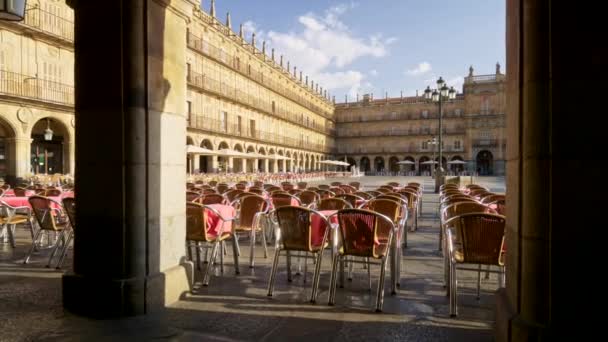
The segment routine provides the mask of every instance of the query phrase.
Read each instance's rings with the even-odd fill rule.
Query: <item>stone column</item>
[[[579,5],[573,3],[544,0],[507,0],[507,7],[507,165],[507,228],[506,288],[499,291],[496,300],[496,341],[573,340],[580,337],[583,330],[589,336],[605,331],[602,320],[594,315],[584,315],[599,308],[605,283],[584,280],[602,265],[602,257],[597,255],[605,249],[606,241],[598,235],[577,233],[584,227],[601,226],[605,220],[603,183],[605,178],[605,167],[590,163],[599,162],[598,148],[604,146],[606,127],[602,124],[605,114],[605,103],[600,100],[583,101],[572,94],[580,94],[581,84],[586,89],[603,89],[608,68],[608,51],[603,43],[605,15],[598,3]],[[573,118],[572,113],[585,113],[584,118]],[[591,72],[582,72],[580,65],[586,65]],[[572,265],[581,260],[580,268]]]
[[[269,161],[268,159],[264,159],[263,162],[263,172],[264,172],[268,173],[269,171]]]
[[[103,6],[91,1],[70,1],[75,8],[75,29],[76,139],[76,178],[78,193],[77,223],[84,228],[74,236],[74,269],[63,277],[63,301],[65,308],[77,314],[101,318],[129,316],[152,313],[177,300],[190,289],[193,268],[191,263],[185,261],[185,202],[173,200],[182,197],[185,191],[186,171],[183,142],[186,132],[185,39],[174,39],[186,35],[186,17],[182,16],[194,3],[172,0],[170,10],[161,2],[149,0],[105,0]],[[99,98],[99,89],[104,89],[103,100]]]
[[[34,139],[28,138],[9,138],[5,139],[7,145],[6,148],[7,154],[6,159],[12,162],[8,166],[8,177],[7,181],[12,182],[18,178],[22,178],[31,172],[31,144]]]
[[[241,158],[240,163],[241,167],[240,171],[243,172],[247,172],[247,159],[243,158]]]
[[[194,173],[200,169],[200,156],[198,155],[194,155],[193,158],[193,164],[192,173]]]
[[[218,156],[210,156],[211,163],[210,167],[212,172],[217,173],[218,171],[219,165]]]
[[[226,168],[228,172],[233,172],[234,170],[234,158],[232,157],[228,157],[227,159]]]
[[[254,172],[259,169],[259,159],[253,159],[253,166],[251,171]]]

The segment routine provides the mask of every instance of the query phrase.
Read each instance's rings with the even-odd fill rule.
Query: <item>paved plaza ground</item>
[[[287,283],[283,257],[277,275],[274,298],[265,296],[272,258],[263,259],[262,248],[256,248],[256,268],[250,269],[246,266],[249,249],[246,241],[242,242],[241,273],[238,277],[233,274],[231,248],[228,252],[224,274],[219,274],[219,266],[207,287],[201,287],[198,273],[195,293],[188,294],[164,312],[155,315],[119,320],[98,321],[77,317],[63,310],[61,303],[61,271],[43,268],[47,260],[44,254],[34,256],[31,264],[23,265],[22,261],[32,242],[26,229],[18,229],[18,245],[16,251],[0,241],[0,341],[207,341],[489,341],[493,340],[494,292],[497,287],[496,275],[482,282],[481,298],[476,300],[476,273],[463,271],[460,276],[459,317],[454,319],[448,317],[448,300],[443,284],[443,265],[438,246],[437,195],[431,193],[434,181],[429,177],[363,177],[358,179],[369,190],[390,181],[405,182],[409,180],[423,182],[426,190],[418,231],[409,234],[409,246],[403,251],[401,288],[396,296],[391,296],[387,279],[383,313],[374,313],[372,309],[378,274],[377,266],[372,268],[373,292],[367,291],[367,271],[356,265],[353,280],[337,291],[336,306],[327,306],[330,260],[328,252],[323,261],[318,304],[308,304],[313,267],[309,266],[308,282],[304,283],[303,276],[296,276],[291,284]],[[505,192],[504,178],[476,177],[475,182],[486,186],[496,192]],[[72,263],[68,258],[66,268]]]

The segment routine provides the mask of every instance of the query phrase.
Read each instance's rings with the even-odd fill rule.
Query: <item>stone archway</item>
[[[202,172],[209,173],[213,171],[212,169],[213,161],[214,156],[199,156],[199,168],[200,172]],[[214,150],[212,142],[208,139],[204,139],[199,146],[207,149]]]
[[[16,176],[17,162],[18,158],[16,154],[14,140],[16,136],[16,132],[12,126],[7,122],[0,118],[0,177],[6,181],[7,181],[7,176]]]
[[[374,171],[376,172],[380,172],[385,171],[385,165],[384,158],[380,156],[377,156],[374,160]]]
[[[479,175],[493,175],[493,154],[489,151],[483,150],[477,153],[476,160],[476,170]]]
[[[389,158],[389,169],[391,173],[398,173],[400,170],[400,165],[396,163],[400,162],[399,161],[398,157],[394,156],[393,156]]]
[[[419,175],[431,175],[431,166],[430,164],[426,164],[424,163],[430,160],[430,158],[426,156],[422,156],[424,157],[420,157],[418,163]]]
[[[370,159],[367,157],[362,157],[360,161],[360,168],[362,172],[370,172],[371,170],[371,166]]]
[[[404,161],[408,161],[412,163],[410,164],[405,164],[404,167],[404,171],[407,173],[405,174],[410,174],[415,171],[415,167],[416,161],[415,163],[415,158],[411,156],[408,156],[404,158]]]
[[[457,174],[464,171],[464,165],[465,165],[462,157],[460,156],[453,156],[455,157],[451,158],[450,170],[453,172]]]
[[[63,122],[51,117],[46,117],[37,121],[32,128],[31,135],[32,140],[31,149],[32,173],[37,174],[69,173],[70,166],[69,163],[69,149],[70,139],[68,127]]]

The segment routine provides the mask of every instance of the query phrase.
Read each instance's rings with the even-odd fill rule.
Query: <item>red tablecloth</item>
[[[29,201],[28,202],[29,197],[2,197],[0,199],[9,205],[15,207],[31,207]],[[61,203],[62,197],[58,196],[54,196],[56,197],[48,197],[60,203]],[[52,202],[51,205],[54,208],[58,208],[60,207],[56,204]]]
[[[13,189],[9,189],[4,193],[4,197],[14,197],[15,195],[14,191]],[[31,196],[35,194],[35,191],[31,190],[26,190],[26,197],[27,197]]]
[[[298,206],[301,204],[299,204],[297,199],[293,198],[291,198],[290,203],[291,206]],[[270,198],[270,201],[271,209],[275,208],[274,207],[274,205],[272,201],[272,198]]]
[[[322,243],[323,237],[327,228],[325,221],[321,219],[318,215],[312,215],[311,226],[311,242],[312,246],[318,246]],[[328,217],[337,212],[337,210],[325,210],[319,212]],[[330,218],[330,224],[337,224],[338,222],[337,215]],[[331,239],[331,235],[329,238]]]
[[[207,210],[207,225],[208,229],[207,234],[211,237],[217,237],[222,226],[222,222],[224,224],[223,229],[224,232],[230,232],[232,229],[232,220],[224,223],[216,213],[210,210]],[[223,218],[228,219],[235,217],[235,208],[229,205],[215,204],[207,205],[217,211],[218,211]]]

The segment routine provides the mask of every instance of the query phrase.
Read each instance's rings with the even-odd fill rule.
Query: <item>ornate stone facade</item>
[[[438,133],[438,105],[427,101],[421,96],[397,98],[374,99],[366,94],[360,102],[336,104],[337,140],[337,155],[340,159],[347,158],[351,164],[356,164],[361,171],[373,173],[384,172],[404,172],[408,174],[430,174],[432,165],[424,162],[438,161],[438,145],[428,144]],[[505,77],[497,66],[496,74],[474,76],[472,68],[465,80],[462,93],[453,100],[443,104],[443,165],[450,173],[476,172],[482,175],[504,175],[504,166],[506,142],[505,137]],[[402,161],[410,161],[412,164],[396,164]]]

